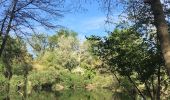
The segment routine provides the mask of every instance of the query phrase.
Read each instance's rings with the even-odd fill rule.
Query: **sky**
[[[113,31],[115,27],[115,24],[106,24],[106,14],[101,9],[97,3],[93,3],[89,4],[83,5],[86,9],[84,12],[84,10],[82,11],[69,13],[65,13],[63,17],[59,19],[54,21],[55,24],[60,25],[74,31],[78,33],[78,36],[79,40],[83,42],[86,39],[85,36],[87,37],[93,35],[103,37],[103,36],[107,36],[109,34],[105,31]],[[56,33],[57,30],[45,30],[45,29],[41,27],[37,27],[37,32],[40,33],[47,33],[48,35],[52,35]],[[118,23],[119,21],[118,14],[119,16],[121,12],[119,7],[117,8],[115,8],[113,15],[113,23]],[[27,50],[31,53],[33,53],[32,49]],[[27,29],[26,31],[28,31]]]
[[[57,24],[65,27],[78,33],[78,35],[79,39],[83,41],[85,38],[85,36],[97,35],[98,36],[106,36],[107,34],[106,30],[107,31],[111,31],[113,30],[115,25],[113,24],[112,26],[111,24],[109,25],[105,23],[106,19],[106,14],[101,9],[97,3],[93,3],[89,4],[83,5],[84,6],[86,10],[84,11],[75,12],[69,13],[64,14],[64,17],[56,21]],[[118,9],[114,11],[113,16],[113,23],[118,23],[119,21],[118,16],[120,13],[119,9]],[[48,31],[48,32],[50,35],[54,33],[55,33],[56,30],[52,30],[54,31]],[[42,32],[41,28],[40,29]]]

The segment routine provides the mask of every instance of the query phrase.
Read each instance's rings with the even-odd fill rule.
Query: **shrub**
[[[87,84],[85,80],[85,77],[83,75],[75,73],[72,73],[68,71],[69,72],[63,72],[61,73],[59,79],[60,77],[60,84],[62,84],[67,88],[81,88],[85,87],[86,83]]]
[[[32,87],[40,87],[46,84],[51,84],[55,83],[58,77],[58,72],[53,69],[47,69],[49,70],[39,71],[40,72],[35,71],[31,72],[28,77],[28,79],[31,83]]]
[[[114,82],[113,83],[113,79],[112,75],[106,75],[108,74],[104,75],[103,74],[101,75],[99,74],[95,76],[92,80],[92,84],[96,86],[97,87],[103,88],[108,87],[110,87]]]
[[[13,75],[10,81],[10,90],[11,94],[13,92],[15,92],[19,90],[19,88],[23,88],[24,86],[24,77],[22,76]]]

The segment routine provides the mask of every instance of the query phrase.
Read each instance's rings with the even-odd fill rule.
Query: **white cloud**
[[[106,16],[100,16],[98,17],[94,17],[89,19],[83,20],[85,21],[82,21],[80,25],[82,25],[79,27],[82,27],[83,31],[83,32],[87,32],[95,30],[107,30],[114,29],[112,28],[116,25],[114,24],[113,23],[118,23],[120,21],[117,16],[113,17],[112,19],[112,24],[106,24],[106,20],[107,20]]]
[[[106,17],[96,17],[94,18],[88,19],[82,22],[81,25],[83,29],[83,30],[87,31],[100,29],[104,27],[105,23]]]

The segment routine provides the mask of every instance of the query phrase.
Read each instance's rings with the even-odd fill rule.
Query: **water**
[[[89,91],[78,89],[76,90],[67,90],[58,92],[42,91],[36,91],[38,92],[33,91],[31,94],[27,95],[27,98],[23,98],[23,94],[18,92],[14,93],[8,95],[8,100],[24,100],[22,99],[27,100],[131,100],[131,98],[129,98],[126,94],[122,93],[113,93],[112,91],[101,89],[97,90]],[[6,100],[7,96],[4,92],[4,96],[3,93],[1,93],[0,100]]]

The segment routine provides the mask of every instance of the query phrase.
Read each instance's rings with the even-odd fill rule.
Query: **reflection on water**
[[[27,98],[23,98],[23,97],[22,93],[16,92],[17,93],[13,93],[8,96],[4,92],[0,94],[0,100],[4,100],[8,99],[5,97],[9,97],[8,100],[10,97],[10,100],[131,100],[128,96],[122,93],[114,93],[108,90],[103,90],[103,89],[91,91],[87,91],[79,89],[80,90],[67,90],[59,92],[55,92],[39,91],[35,92],[35,91],[28,95],[27,94]]]

